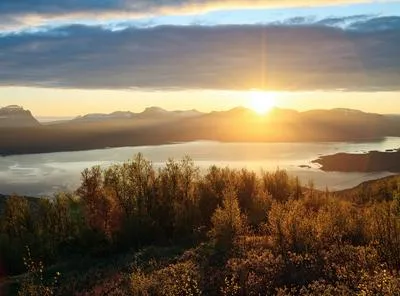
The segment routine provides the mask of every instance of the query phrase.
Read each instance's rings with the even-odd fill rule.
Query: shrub
[[[26,246],[27,256],[23,258],[24,262],[27,272],[27,274],[22,281],[18,292],[18,296],[51,296],[56,294],[56,290],[58,283],[60,273],[57,272],[53,278],[51,284],[46,284],[44,278],[44,267],[42,262],[40,261],[37,262],[32,259],[29,247]]]

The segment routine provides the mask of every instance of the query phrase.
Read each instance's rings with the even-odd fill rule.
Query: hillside
[[[390,200],[394,198],[394,193],[400,194],[400,175],[395,175],[380,179],[364,182],[353,188],[335,192],[335,195],[358,203],[362,203],[378,201]]]
[[[400,278],[397,271],[400,261],[399,236],[400,180],[398,176],[365,183],[351,190],[333,193],[315,191],[311,185],[305,187],[282,171],[257,175],[250,171],[213,167],[202,177],[191,160],[171,161],[156,174],[155,167],[138,154],[134,160],[116,166],[110,170],[95,168],[84,172],[82,182],[76,193],[78,198],[63,194],[53,200],[37,199],[32,203],[17,197],[7,200],[8,208],[0,214],[0,262],[0,294],[9,295],[45,295],[43,291],[51,291],[51,295],[216,295],[309,295],[395,295],[400,288]],[[130,178],[122,178],[129,173],[133,173]]]

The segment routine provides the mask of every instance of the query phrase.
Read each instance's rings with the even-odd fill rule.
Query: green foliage
[[[78,236],[81,227],[80,216],[76,214],[74,207],[76,201],[70,196],[65,194],[61,194],[51,199],[39,199],[30,201],[26,198],[14,196],[7,199],[2,217],[0,217],[0,251],[2,262],[9,273],[23,272],[24,268],[22,260],[26,245],[29,245],[34,256],[42,258],[44,262],[54,261],[57,257],[62,248],[74,240]]]

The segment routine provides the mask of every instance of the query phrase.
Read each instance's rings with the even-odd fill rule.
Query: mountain
[[[205,114],[197,110],[193,109],[192,110],[178,111],[174,111],[174,113],[178,116],[186,118],[195,117],[200,116]]]
[[[170,114],[170,112],[164,109],[159,107],[156,107],[152,106],[154,107],[149,107],[144,110],[140,115],[146,117],[161,116],[165,115]]]
[[[380,139],[387,136],[400,136],[400,118],[388,117],[382,115],[362,112],[363,111],[344,109],[322,110],[315,110],[303,112],[299,112],[288,109],[275,108],[267,114],[263,116],[257,115],[252,111],[245,108],[236,108],[228,111],[218,112],[213,112],[204,116],[185,123],[186,127],[182,126],[180,133],[182,137],[187,130],[196,131],[196,136],[200,138],[224,141],[248,141],[287,142],[322,141],[359,141]],[[194,136],[188,135],[189,138]]]
[[[104,121],[108,120],[123,119],[129,119],[134,117],[135,113],[134,113],[127,111],[118,111],[108,114],[99,113],[87,114],[83,116],[79,116],[76,118],[72,121],[83,122]]]
[[[11,132],[4,128],[0,131],[0,155],[98,149],[109,147],[156,145],[179,142],[202,140],[233,142],[318,142],[341,141],[378,141],[389,136],[400,137],[400,117],[382,115],[347,109],[317,110],[302,112],[286,109],[275,108],[265,115],[260,115],[251,110],[241,107],[230,110],[201,113],[195,110],[183,111],[169,111],[156,107],[150,107],[140,113],[119,111],[108,114],[90,114],[62,123],[37,126],[35,130],[22,127]]]
[[[0,127],[25,127],[40,126],[39,122],[34,118],[29,110],[25,110],[21,107],[16,105],[11,105],[1,108],[0,109]]]
[[[77,122],[81,123],[86,122],[97,122],[122,121],[136,119],[148,119],[153,120],[172,119],[187,118],[199,116],[204,114],[196,110],[178,111],[168,111],[162,108],[158,107],[147,107],[144,111],[140,113],[136,113],[128,111],[117,111],[109,114],[99,113],[87,114],[76,118],[71,122]]]

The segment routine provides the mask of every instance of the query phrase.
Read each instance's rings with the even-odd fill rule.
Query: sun
[[[275,105],[275,101],[276,97],[273,93],[267,92],[256,91],[252,91],[250,94],[250,108],[256,112],[261,115],[263,115],[270,111]]]

